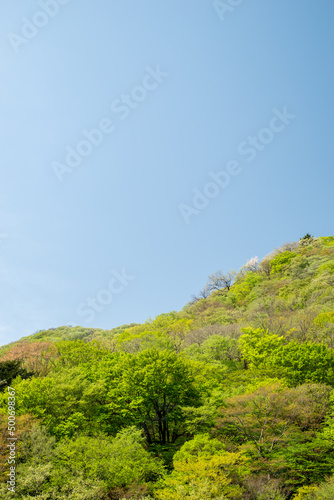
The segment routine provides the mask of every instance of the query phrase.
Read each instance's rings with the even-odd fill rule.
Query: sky
[[[1,139],[0,210],[0,345],[44,329],[66,325],[108,329],[124,324],[139,323],[172,310],[179,310],[204,286],[208,275],[218,270],[240,269],[253,255],[261,258],[287,241],[297,241],[307,233],[317,236],[333,235],[333,93],[334,1],[284,0],[171,0],[111,1],[95,0],[2,0],[0,8],[0,135]]]

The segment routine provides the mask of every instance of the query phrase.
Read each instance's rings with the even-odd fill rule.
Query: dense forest
[[[334,236],[314,238],[308,234],[299,241],[285,244],[261,260],[254,256],[238,271],[218,271],[210,276],[205,286],[181,311],[162,314],[142,324],[130,324],[107,330],[65,326],[38,332],[0,349],[1,428],[0,499],[43,500],[114,500],[118,499],[147,500],[234,500],[334,499]],[[10,467],[8,438],[13,435],[7,419],[14,412],[13,399],[15,404],[15,488],[9,489]]]

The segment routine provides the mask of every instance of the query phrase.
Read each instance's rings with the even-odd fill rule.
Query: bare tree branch
[[[208,282],[206,286],[210,292],[217,291],[221,294],[223,294],[225,290],[229,291],[233,283],[236,274],[237,273],[233,270],[227,273],[222,273],[220,270],[215,273],[211,274],[208,278]]]

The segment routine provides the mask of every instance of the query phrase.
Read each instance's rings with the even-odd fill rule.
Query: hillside
[[[287,243],[260,261],[254,256],[238,271],[218,271],[211,275],[201,291],[180,311],[163,314],[142,324],[125,325],[109,330],[65,326],[38,332],[0,349],[1,413],[1,498],[50,500],[55,499],[149,499],[174,500],[189,499],[304,500],[334,498],[334,391],[334,236],[314,238],[308,234],[298,242]],[[8,491],[6,483],[9,468],[7,444],[8,385],[12,386],[16,417],[15,493]]]

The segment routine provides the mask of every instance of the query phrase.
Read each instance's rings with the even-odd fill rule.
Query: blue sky
[[[70,324],[109,329],[124,323],[141,322],[160,313],[180,309],[204,286],[207,276],[217,270],[239,269],[254,254],[261,258],[283,242],[297,240],[307,232],[316,236],[333,234],[333,40],[334,3],[330,0],[317,3],[310,0],[263,0],[225,1],[215,8],[211,0],[128,1],[76,0],[4,0],[1,5],[0,100],[1,109],[0,256],[0,340],[3,344],[46,328]],[[218,174],[221,185],[211,177]]]

